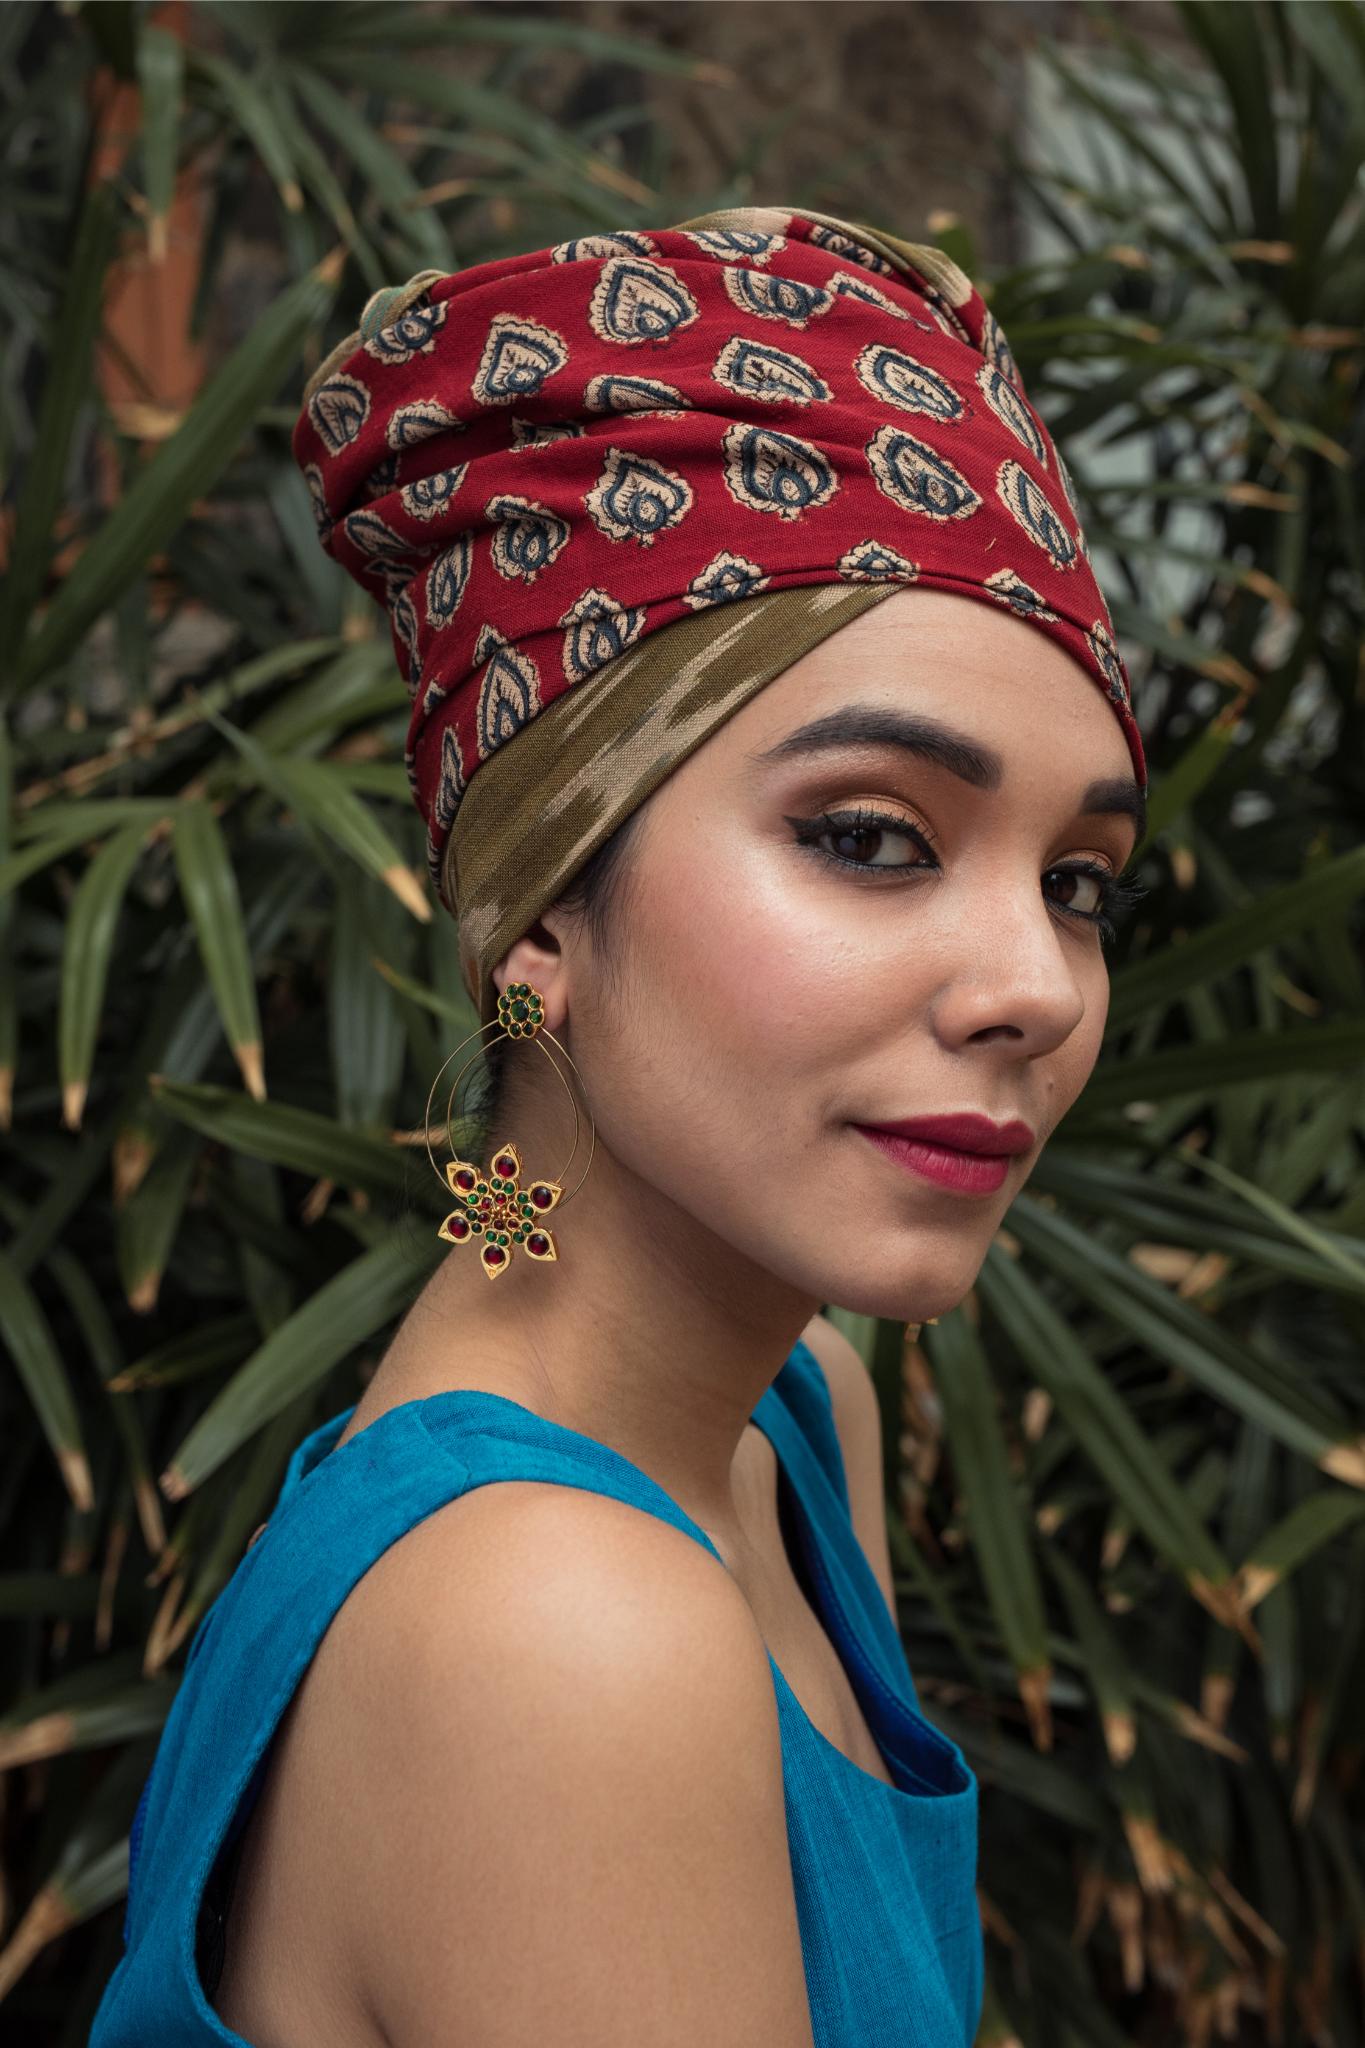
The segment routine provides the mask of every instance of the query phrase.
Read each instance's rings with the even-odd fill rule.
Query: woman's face
[[[743,1255],[818,1300],[897,1319],[923,1319],[953,1307],[971,1286],[1002,1216],[1093,1068],[1109,996],[1099,914],[1136,841],[1134,774],[1121,728],[1095,683],[1060,647],[1004,609],[930,590],[903,589],[845,626],[755,695],[678,768],[649,800],[627,855],[629,879],[613,929],[610,975],[578,928],[565,936],[569,1033],[597,1119],[599,1141],[643,1183]],[[946,1131],[878,1142],[868,1126],[967,1115],[1013,1132]]]

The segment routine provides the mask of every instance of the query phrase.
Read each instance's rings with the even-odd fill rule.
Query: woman
[[[327,548],[386,603],[414,704],[407,759],[437,888],[458,919],[462,971],[497,1052],[483,1139],[448,1162],[450,1250],[357,1403],[299,1445],[272,1517],[198,1632],[136,1827],[125,1955],[105,1995],[92,2044],[251,2042],[262,2048],[508,2048],[515,2042],[954,2048],[973,2039],[983,1991],[975,1877],[977,1784],[960,1751],[922,1717],[894,1618],[877,1401],[859,1357],[818,1311],[826,1302],[897,1320],[935,1318],[964,1299],[1011,1200],[1096,1061],[1108,998],[1102,943],[1142,821],[1145,769],[1126,687],[1060,464],[981,297],[940,254],[820,213],[751,209],[564,244],[382,294],[313,380],[295,439]],[[564,1087],[593,1132],[568,1171]]]

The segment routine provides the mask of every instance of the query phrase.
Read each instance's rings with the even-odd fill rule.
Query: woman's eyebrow
[[[760,761],[786,759],[835,750],[865,749],[871,746],[891,746],[940,765],[971,786],[991,790],[998,788],[1003,778],[1003,762],[997,752],[927,716],[900,712],[886,707],[856,704],[838,709],[791,732],[773,746],[751,757]]]
[[[1120,777],[1097,780],[1088,786],[1081,800],[1080,811],[1082,815],[1126,815],[1134,823],[1139,843],[1147,834],[1147,801],[1145,793],[1135,781]]]
[[[872,746],[889,746],[938,764],[971,786],[994,792],[1003,781],[1003,763],[999,753],[934,718],[870,704],[853,704],[831,712],[791,732],[774,745],[750,757],[758,761],[782,760],[830,751],[863,750]],[[1085,790],[1078,809],[1081,815],[1124,815],[1133,822],[1139,841],[1146,835],[1146,795],[1136,782],[1123,776],[1094,780]]]

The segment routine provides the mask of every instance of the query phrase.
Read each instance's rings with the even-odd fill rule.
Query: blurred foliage
[[[756,195],[749,161],[720,192],[670,190],[666,140],[637,104],[594,116],[537,113],[527,68],[546,59],[694,77],[708,68],[552,14],[347,3],[146,10],[113,0],[68,10],[14,3],[0,13],[0,306],[16,340],[0,373],[0,440],[7,466],[0,789],[0,1335],[14,1366],[0,1381],[0,1993],[17,2038],[79,2044],[119,1948],[128,1825],[189,1637],[265,1516],[298,1438],[352,1400],[437,1255],[440,1191],[411,1141],[443,1050],[474,1025],[447,921],[433,918],[400,754],[408,702],[373,610],[321,554],[286,443],[298,384],[381,282]],[[1043,2048],[1222,2039],[1349,2048],[1365,1996],[1365,1849],[1359,1769],[1365,1720],[1365,1103],[1362,321],[1365,317],[1365,11],[1353,0],[1183,6],[1183,41],[1144,35],[1138,10],[1096,16],[1097,39],[1043,52],[1081,161],[1048,161],[1048,137],[1016,172],[1047,252],[992,282],[992,303],[1071,463],[1091,543],[1129,655],[1153,767],[1152,829],[1136,863],[1149,892],[1117,949],[1106,1055],[1012,1212],[968,1302],[909,1346],[901,1327],[834,1312],[869,1358],[883,1406],[893,1557],[920,1692],[979,1772],[989,1988],[981,2041]],[[168,406],[129,353],[110,304],[137,265],[166,281],[186,272],[181,354],[204,343],[218,365],[187,406]],[[243,237],[270,290],[241,315]],[[972,268],[966,230],[946,223],[939,239]]]

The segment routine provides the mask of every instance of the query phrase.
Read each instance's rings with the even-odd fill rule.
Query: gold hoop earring
[[[512,1141],[496,1147],[488,1170],[464,1158],[453,1157],[442,1172],[432,1152],[430,1138],[431,1105],[441,1077],[465,1044],[496,1028],[502,1038],[551,1040],[583,1085],[571,1055],[544,1023],[543,996],[531,984],[511,983],[499,995],[497,1018],[467,1035],[441,1065],[429,1091],[424,1126],[427,1154],[435,1174],[456,1198],[457,1206],[437,1230],[438,1237],[454,1245],[481,1239],[480,1264],[490,1280],[508,1270],[516,1246],[537,1263],[555,1263],[559,1255],[554,1236],[539,1220],[579,1191],[591,1165],[595,1147],[595,1124],[588,1110],[592,1132],[587,1163],[575,1187],[566,1194],[562,1182],[578,1149],[580,1130],[579,1108],[564,1072],[543,1041],[539,1044],[567,1091],[574,1114],[574,1144],[559,1178],[531,1180],[523,1190],[521,1154]],[[450,1141],[451,1111],[461,1077],[485,1049],[482,1045],[458,1070],[448,1096],[445,1124],[447,1145]]]

